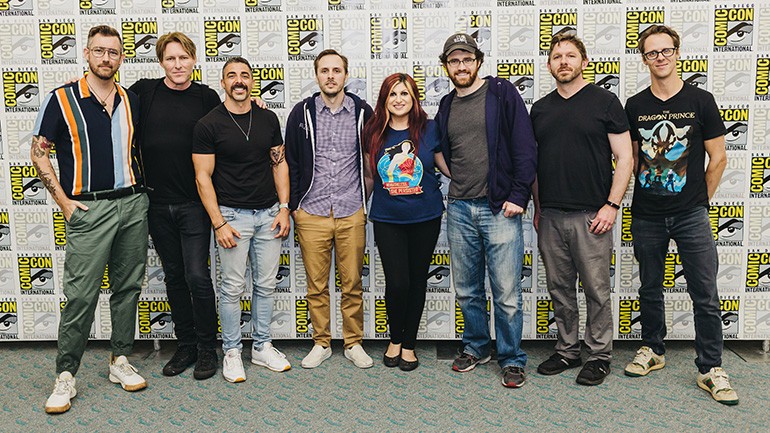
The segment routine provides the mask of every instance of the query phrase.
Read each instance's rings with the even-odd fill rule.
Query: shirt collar
[[[340,110],[346,110],[349,112],[353,112],[355,108],[355,104],[353,100],[349,95],[345,95]],[[315,98],[316,113],[319,114],[326,108],[331,113],[331,109],[325,104],[325,102],[320,94]]]

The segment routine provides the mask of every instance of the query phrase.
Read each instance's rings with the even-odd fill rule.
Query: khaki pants
[[[344,344],[346,348],[361,343],[363,336],[363,319],[362,274],[365,240],[365,216],[362,208],[349,217],[339,218],[312,215],[299,208],[294,216],[295,226],[308,279],[307,298],[310,316],[313,327],[313,339],[316,344],[329,347],[331,339],[330,326],[330,306],[329,279],[333,246],[341,283],[341,299],[340,304]]]

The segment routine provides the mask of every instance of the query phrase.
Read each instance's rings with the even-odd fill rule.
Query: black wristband
[[[213,231],[216,231],[220,229],[226,225],[227,223],[227,221],[225,220],[219,225],[213,228]]]
[[[620,208],[620,205],[613,202],[607,199],[606,204],[617,210],[621,209]]]

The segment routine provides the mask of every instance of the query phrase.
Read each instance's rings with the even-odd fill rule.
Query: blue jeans
[[[490,278],[494,309],[494,321],[499,367],[514,366],[525,367],[528,355],[520,348],[523,325],[521,279],[523,256],[523,235],[520,215],[505,219],[502,212],[493,216],[486,198],[468,200],[449,199],[447,210],[447,229],[451,255],[451,266],[457,300],[462,311],[465,323],[463,336],[464,352],[477,357],[489,356],[491,349],[491,340],[485,293],[485,263]]]
[[[224,351],[234,348],[242,349],[240,325],[241,311],[240,299],[246,288],[246,273],[247,259],[250,263],[252,285],[251,318],[253,345],[259,350],[263,344],[270,341],[270,324],[272,319],[273,295],[277,281],[276,276],[278,271],[282,239],[273,237],[278,233],[278,228],[271,230],[271,226],[279,211],[277,202],[272,208],[262,209],[240,209],[220,206],[220,212],[229,225],[240,233],[241,238],[236,240],[237,246],[228,250],[217,245],[220,258],[220,267],[222,274],[219,302],[219,310]]]
[[[176,204],[151,204],[148,212],[150,233],[157,252],[162,262],[168,299],[171,309],[175,332],[179,346],[196,346],[200,349],[215,349],[217,324],[216,303],[208,262],[211,236],[210,220],[202,204],[198,202],[187,202]]]
[[[713,367],[720,366],[723,347],[721,315],[716,279],[718,268],[718,258],[715,242],[713,238],[706,208],[701,207],[655,221],[632,218],[632,232],[635,256],[638,261],[641,284],[639,291],[643,343],[659,354],[665,353],[664,339],[666,335],[663,286],[665,261],[670,238],[676,242],[687,285],[687,290],[693,302],[695,328],[696,364],[702,374]]]

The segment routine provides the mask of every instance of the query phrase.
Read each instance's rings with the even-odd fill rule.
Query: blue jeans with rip
[[[239,209],[220,205],[220,210],[225,221],[241,235],[240,239],[236,239],[237,245],[233,248],[227,249],[217,246],[220,258],[220,267],[222,274],[219,302],[219,310],[224,352],[233,348],[242,349],[240,324],[241,320],[241,308],[240,299],[246,288],[246,267],[249,262],[252,285],[251,319],[253,346],[259,350],[264,343],[271,341],[270,330],[273,307],[273,293],[276,286],[282,240],[275,237],[279,229],[271,230],[271,226],[279,211],[277,202],[274,206],[264,209]]]
[[[528,355],[520,348],[523,326],[521,277],[524,249],[521,215],[505,218],[502,211],[494,216],[486,198],[475,199],[449,199],[447,210],[447,229],[451,255],[451,266],[456,296],[464,317],[464,331],[463,336],[464,352],[479,358],[489,355],[491,351],[491,339],[485,287],[485,268],[489,275],[492,297],[498,362],[501,368],[512,366],[525,367]]]

